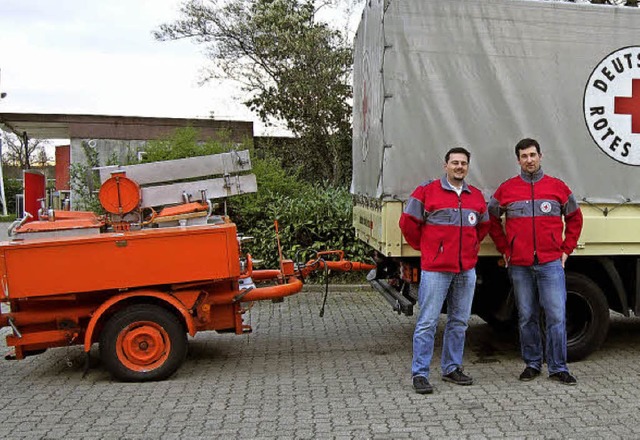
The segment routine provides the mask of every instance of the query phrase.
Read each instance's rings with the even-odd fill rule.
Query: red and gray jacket
[[[582,213],[572,192],[562,180],[546,175],[539,169],[535,174],[523,173],[504,182],[496,191],[489,203],[489,209],[491,224],[490,234],[499,252],[505,255],[508,264],[523,266],[546,263],[561,258],[562,254],[571,254],[577,245],[583,222]],[[501,218],[504,213],[506,220],[504,229]]]
[[[489,218],[486,204],[482,193],[476,188],[464,183],[459,197],[444,175],[441,179],[423,183],[415,189],[406,203],[399,222],[400,228],[407,243],[421,252],[421,268],[426,271],[458,273],[473,268],[477,261],[480,243],[489,231]]]

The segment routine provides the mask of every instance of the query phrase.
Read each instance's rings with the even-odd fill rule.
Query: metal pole
[[[5,192],[3,173],[2,159],[2,150],[3,140],[0,136],[0,196],[2,204],[2,210],[3,216],[7,216],[8,215],[7,210],[7,206]]]
[[[2,151],[3,139],[4,138],[0,137],[0,196],[2,204],[2,211],[4,216],[7,216],[7,206],[5,192],[3,172],[2,159]],[[4,99],[8,95],[0,90],[0,99]],[[0,72],[1,74],[1,69]]]
[[[28,141],[29,139],[26,131],[24,131],[23,134],[23,138],[25,157],[25,169],[30,169],[29,156],[28,145]]]

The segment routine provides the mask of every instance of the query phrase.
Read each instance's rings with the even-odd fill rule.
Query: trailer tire
[[[185,359],[187,351],[187,338],[185,329],[176,316],[160,306],[148,304],[139,304],[130,306],[113,315],[107,322],[101,333],[99,343],[101,360],[113,377],[123,381],[153,381],[166,379],[176,371]]]
[[[567,344],[567,356],[569,361],[575,361],[583,359],[593,352],[599,349],[606,338],[609,327],[609,307],[605,294],[597,284],[585,275],[569,271],[566,275],[567,297],[566,310]]]

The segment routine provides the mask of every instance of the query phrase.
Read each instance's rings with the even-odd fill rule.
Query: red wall
[[[56,181],[55,186],[56,190],[70,190],[70,175],[69,171],[70,167],[70,145],[64,146],[56,146],[55,153],[55,179]]]

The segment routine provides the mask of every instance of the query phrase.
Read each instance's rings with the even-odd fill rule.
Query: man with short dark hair
[[[523,381],[533,380],[542,372],[543,350],[539,324],[540,310],[544,310],[546,327],[546,341],[545,352],[549,378],[567,385],[575,385],[578,381],[569,373],[566,361],[566,293],[564,264],[577,245],[583,222],[582,213],[572,192],[562,180],[544,174],[541,168],[542,155],[539,143],[533,139],[528,138],[520,140],[514,149],[521,169],[520,174],[502,183],[489,202],[491,225],[490,234],[498,250],[504,257],[513,286],[518,310],[521,353],[526,366],[519,379]],[[503,229],[502,214],[507,218]]]
[[[488,234],[489,222],[486,204],[481,192],[465,182],[469,167],[470,153],[462,147],[455,147],[446,152],[444,166],[445,174],[441,179],[423,183],[414,190],[406,204],[399,224],[406,241],[415,249],[421,252],[421,276],[418,294],[419,311],[413,341],[412,382],[416,392],[422,394],[433,393],[433,388],[429,381],[430,364],[433,354],[435,333],[443,304],[447,300],[447,320],[444,332],[441,362],[442,379],[460,385],[471,385],[474,380],[463,372],[462,365],[465,338],[476,282],[475,266],[481,241]]]

